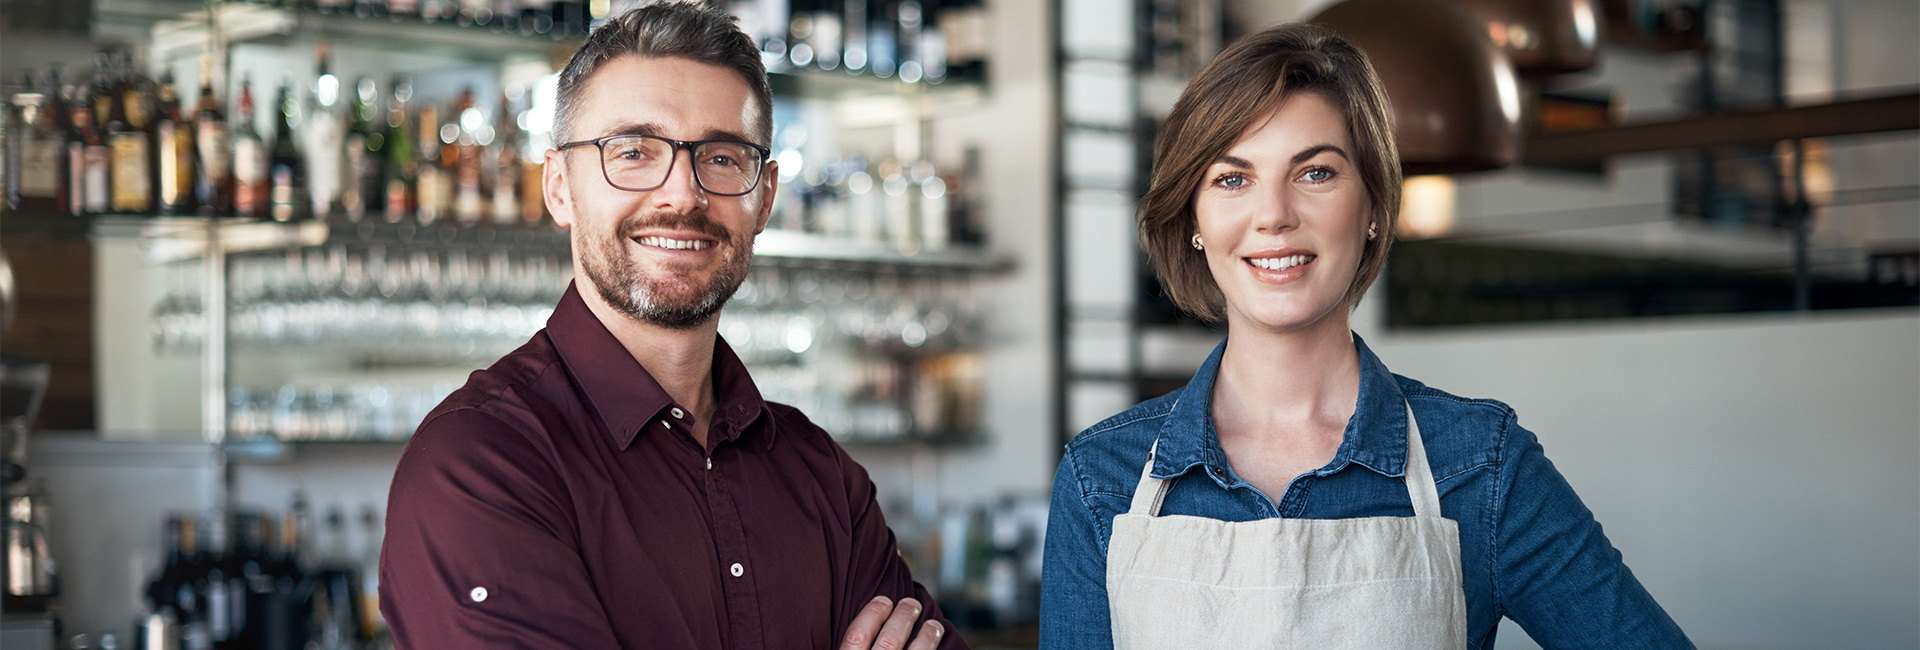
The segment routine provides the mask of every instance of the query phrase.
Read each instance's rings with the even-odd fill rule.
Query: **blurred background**
[[[976,647],[1032,647],[1048,490],[1062,445],[1087,424],[1183,385],[1223,332],[1178,313],[1162,295],[1134,241],[1134,211],[1151,169],[1151,142],[1187,79],[1234,39],[1283,20],[1322,21],[1367,51],[1389,88],[1407,173],[1400,242],[1353,324],[1391,369],[1457,394],[1509,402],[1599,518],[1635,573],[1702,648],[1920,648],[1920,12],[1910,0],[723,0],[762,47],[776,94],[774,147],[782,175],[772,227],[758,239],[755,269],[720,321],[768,398],[802,407],[871,471],[904,554]],[[408,435],[440,398],[541,327],[571,275],[567,241],[537,199],[557,71],[590,28],[638,0],[1,0],[0,378],[7,556],[0,647],[14,648],[385,648],[374,575],[388,483]],[[1498,647],[1536,647],[1508,623]]]

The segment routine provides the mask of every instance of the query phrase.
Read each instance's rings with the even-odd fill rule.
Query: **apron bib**
[[[1151,477],[1154,451],[1150,453],[1128,512],[1114,518],[1108,553],[1107,584],[1116,649],[1217,648],[1339,648],[1456,650],[1467,646],[1458,523],[1441,517],[1439,496],[1410,407],[1406,482],[1415,516],[1322,520],[1276,518],[1234,523],[1196,516],[1158,515],[1168,481]]]

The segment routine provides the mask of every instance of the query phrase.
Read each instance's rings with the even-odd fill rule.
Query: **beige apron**
[[[1118,650],[1184,648],[1278,648],[1457,649],[1466,647],[1465,605],[1457,522],[1442,518],[1438,493],[1410,407],[1406,482],[1415,516],[1322,520],[1276,518],[1231,523],[1197,516],[1158,515],[1169,484],[1151,476],[1154,451],[1150,454],[1128,513],[1115,517],[1108,552],[1107,584],[1115,646]]]

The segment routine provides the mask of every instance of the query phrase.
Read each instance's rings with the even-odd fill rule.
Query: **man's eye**
[[[636,148],[619,150],[615,153],[615,157],[624,160],[631,161],[643,159],[645,156],[644,152]]]
[[[724,167],[728,167],[735,166],[735,161],[733,157],[725,155],[716,155],[709,157],[708,161],[711,166]]]

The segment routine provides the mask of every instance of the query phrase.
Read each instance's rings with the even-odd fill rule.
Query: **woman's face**
[[[1266,117],[1253,123],[1208,169],[1193,201],[1208,267],[1225,297],[1230,330],[1250,326],[1276,332],[1300,331],[1325,322],[1331,316],[1345,317],[1344,298],[1357,273],[1373,210],[1344,118],[1320,93],[1302,93],[1289,97]]]

